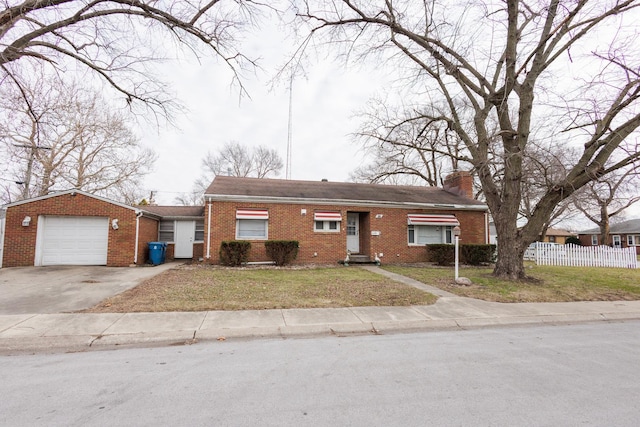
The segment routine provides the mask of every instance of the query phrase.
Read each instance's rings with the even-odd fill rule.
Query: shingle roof
[[[204,206],[144,206],[140,208],[147,212],[164,217],[204,217]]]
[[[293,202],[299,199],[327,202],[387,203],[427,205],[462,205],[468,208],[479,209],[487,208],[485,204],[481,202],[450,193],[440,188],[423,186],[401,186],[373,184],[315,181],[305,181],[270,179],[246,178],[223,176],[217,176],[205,192],[205,197],[211,199],[226,200],[235,198],[263,200],[286,201]]]
[[[577,234],[576,233],[563,229],[548,228],[546,232],[546,236],[574,236]]]
[[[610,225],[610,234],[640,234],[640,219],[633,219],[625,221],[619,223]],[[600,230],[598,227],[582,231],[578,234],[593,234],[600,235]]]

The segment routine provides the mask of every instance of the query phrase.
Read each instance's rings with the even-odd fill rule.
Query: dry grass
[[[640,300],[640,270],[628,269],[572,267],[542,266],[528,264],[528,275],[536,280],[516,282],[499,280],[491,276],[492,268],[461,268],[460,275],[471,279],[473,286],[461,286],[453,283],[453,268],[443,268],[419,266],[384,266],[387,270],[412,278],[458,295],[489,301],[504,302],[552,302]]]
[[[433,304],[436,300],[435,296],[356,267],[290,268],[227,268],[197,265],[184,265],[160,274],[132,289],[104,301],[85,312],[152,312],[175,311],[239,310],[256,309],[349,307],[354,306],[400,306]]]

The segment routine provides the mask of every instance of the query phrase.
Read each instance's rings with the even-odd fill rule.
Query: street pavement
[[[33,313],[0,315],[0,354],[83,351],[99,349],[110,349],[131,346],[186,345],[204,341],[261,338],[279,338],[328,335],[342,336],[358,334],[385,334],[405,332],[439,330],[456,330],[501,326],[623,321],[640,318],[640,301],[612,301],[557,303],[496,303],[461,297],[373,266],[365,266],[366,269],[438,295],[438,300],[434,305],[399,307],[350,307],[346,308],[187,312],[141,313]]]

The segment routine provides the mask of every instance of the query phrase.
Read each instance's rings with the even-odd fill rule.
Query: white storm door
[[[36,260],[35,265],[107,265],[109,221],[107,217],[90,217],[44,216],[39,221],[38,233],[42,234],[37,238],[36,251]]]
[[[174,250],[174,258],[193,258],[193,244],[195,232],[195,221],[176,221],[175,226],[175,232],[174,241],[175,245]]]
[[[347,240],[347,250],[353,253],[359,253],[359,213],[347,213],[347,224],[346,228]]]

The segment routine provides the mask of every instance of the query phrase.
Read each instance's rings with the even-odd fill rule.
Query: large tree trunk
[[[528,245],[524,245],[519,233],[515,222],[506,224],[501,221],[496,221],[497,239],[497,261],[493,273],[496,277],[512,280],[520,280],[526,278],[523,260],[525,250]]]

